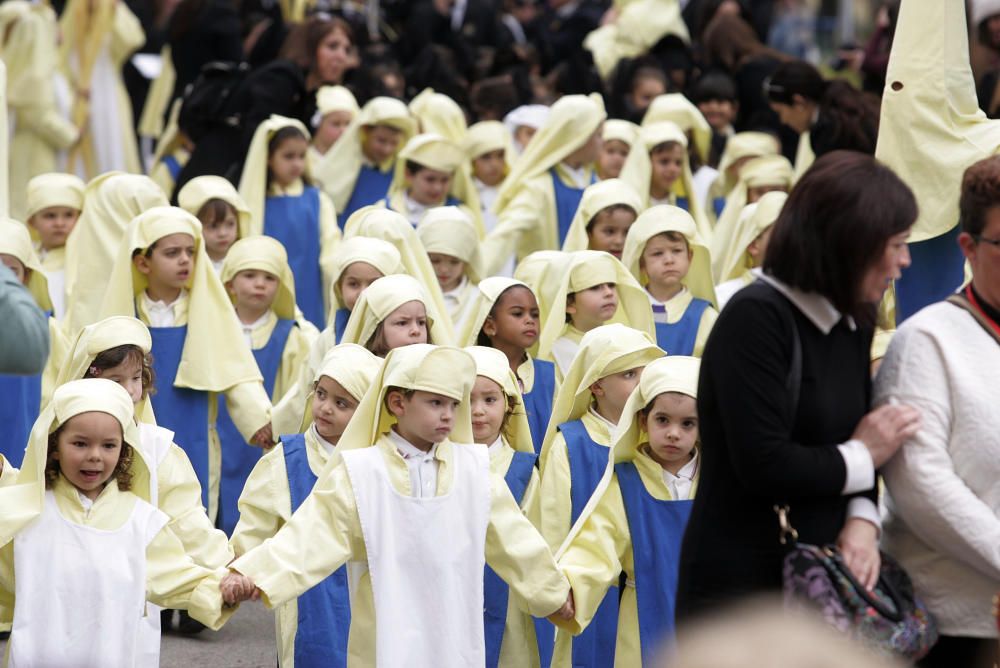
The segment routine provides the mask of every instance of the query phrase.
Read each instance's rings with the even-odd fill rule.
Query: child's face
[[[436,206],[444,203],[453,177],[451,173],[428,168],[424,168],[415,173],[407,173],[407,178],[409,182],[408,195],[415,201],[425,206]]]
[[[387,398],[389,408],[397,420],[397,430],[400,435],[415,446],[423,450],[428,450],[436,443],[444,441],[450,434],[454,426],[456,412],[460,402],[444,395],[423,391],[416,391],[408,398],[398,391],[392,391]]]
[[[762,265],[765,257],[773,225],[768,227],[747,246],[747,252],[751,258],[753,267],[758,267]]]
[[[765,194],[769,192],[788,192],[788,187],[782,184],[778,184],[776,185],[766,185],[751,187],[747,188],[747,204],[755,203]]]
[[[143,368],[141,363],[133,358],[129,357],[116,366],[101,370],[98,376],[104,379],[110,380],[119,384],[128,392],[134,404],[138,404],[142,400],[144,392],[142,380],[142,374]]]
[[[502,389],[494,380],[483,376],[477,376],[476,381],[472,389],[470,402],[472,427],[475,442],[484,445],[490,445],[499,437],[507,407],[506,398]]]
[[[428,337],[428,326],[425,306],[422,302],[414,300],[403,304],[396,309],[382,322],[383,332],[386,344],[389,350],[413,344],[427,343]]]
[[[273,177],[274,182],[283,187],[287,187],[303,176],[306,166],[306,156],[308,145],[305,139],[301,137],[289,137],[280,143],[268,158],[268,166]]]
[[[588,165],[597,161],[600,155],[603,145],[603,125],[600,125],[592,134],[582,146],[574,151],[563,160],[571,166]]]
[[[525,149],[537,131],[537,129],[531,126],[522,125],[516,127],[514,134],[514,138],[517,143]]]
[[[622,254],[628,230],[636,219],[636,213],[623,208],[616,208],[611,211],[599,212],[588,234],[588,247],[592,250],[606,251],[621,261]]]
[[[355,304],[362,293],[366,289],[376,280],[384,276],[377,268],[366,262],[358,261],[347,266],[341,274],[340,283],[340,291],[345,307],[349,310],[353,310]]]
[[[79,210],[63,206],[55,206],[42,209],[29,218],[29,223],[36,231],[43,248],[49,250],[64,246],[67,238],[74,226],[80,214]]]
[[[20,283],[26,284],[30,277],[30,273],[22,262],[17,258],[12,255],[4,253],[0,253],[0,263],[10,269]]]
[[[358,405],[358,401],[340,384],[335,380],[327,376],[321,376],[315,388],[312,404],[312,417],[318,433],[324,439],[330,443],[336,445],[347,426]]]
[[[502,148],[498,150],[487,152],[472,160],[474,176],[488,186],[497,186],[504,180],[505,162],[505,152]]]
[[[369,160],[378,165],[392,158],[398,150],[402,137],[402,131],[389,126],[379,125],[368,127],[362,147],[363,152]]]
[[[57,448],[52,456],[58,461],[61,472],[71,484],[91,500],[95,500],[113,474],[121,454],[123,441],[121,426],[112,415],[97,411],[78,414],[64,423],[58,437]]]
[[[228,210],[226,215],[220,219],[214,219],[207,222],[203,221],[203,236],[206,252],[211,259],[217,262],[224,259],[230,247],[234,244],[238,237],[238,220],[236,214]]]
[[[428,256],[433,267],[436,277],[443,292],[448,292],[458,287],[465,272],[465,263],[457,257],[441,253],[430,253],[429,251]]]
[[[483,331],[494,345],[511,346],[525,350],[531,347],[537,340],[539,332],[540,311],[534,294],[527,287],[518,286],[506,290],[494,307],[493,314],[484,322]]]
[[[647,242],[641,257],[641,266],[647,275],[650,286],[661,288],[676,288],[686,276],[689,271],[692,255],[687,243],[683,238],[675,241],[661,234],[653,237]]]
[[[635,367],[635,368],[603,377],[591,386],[591,391],[598,405],[599,412],[608,420],[617,423],[621,415],[628,398],[639,382],[644,367]]]
[[[651,192],[659,198],[666,197],[672,190],[674,184],[682,173],[684,156],[684,148],[679,144],[674,144],[669,147],[662,149],[651,154]]]
[[[721,99],[715,99],[711,100],[705,100],[697,105],[700,110],[713,130],[717,132],[721,132],[731,125],[736,116],[737,106],[734,101]]]
[[[274,301],[280,281],[277,276],[265,271],[253,269],[238,271],[226,286],[233,298],[237,309],[244,309],[254,312],[263,312],[270,308]]]
[[[151,286],[176,290],[183,289],[194,270],[195,258],[195,241],[192,235],[184,233],[175,233],[158,239],[149,258],[143,254],[137,255],[134,259],[137,269],[146,276]]]
[[[630,101],[634,109],[639,112],[644,112],[655,98],[667,92],[665,84],[656,77],[643,77],[636,81],[630,93]]]
[[[573,304],[567,303],[566,311],[571,317],[573,326],[579,330],[585,332],[602,325],[613,317],[618,307],[618,295],[615,283],[602,283],[574,293]]]
[[[649,452],[652,458],[664,468],[674,472],[691,460],[693,450],[698,440],[698,419],[695,399],[687,395],[674,392],[667,392],[657,396],[646,417],[644,426],[649,440]]]
[[[599,174],[602,179],[618,178],[630,151],[629,145],[622,141],[618,140],[609,140],[604,142],[599,159],[598,168]]]
[[[323,149],[328,149],[338,140],[352,120],[352,114],[347,111],[334,111],[324,115],[314,137],[314,143]]]

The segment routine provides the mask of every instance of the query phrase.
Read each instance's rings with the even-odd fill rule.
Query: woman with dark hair
[[[820,158],[793,190],[773,228],[761,279],[737,293],[722,311],[704,350],[698,394],[703,459],[700,482],[682,549],[677,614],[688,617],[749,594],[781,590],[784,548],[774,506],[788,506],[788,518],[804,543],[838,545],[849,568],[866,587],[876,583],[880,566],[878,539],[880,529],[875,471],[920,427],[919,414],[911,407],[890,404],[870,411],[871,388],[869,354],[878,303],[888,285],[908,263],[906,236],[918,213],[912,192],[888,169],[864,154],[837,151]]]
[[[290,30],[281,53],[282,57],[252,72],[234,89],[222,115],[239,119],[235,125],[220,124],[215,130],[198,140],[190,160],[179,175],[175,188],[176,194],[189,179],[206,174],[222,175],[235,182],[242,168],[242,162],[257,127],[263,121],[275,114],[299,120],[309,126],[316,109],[315,93],[322,85],[342,83],[347,72],[357,64],[352,29],[343,19],[314,17]]]
[[[771,107],[778,115],[782,123],[802,135],[809,132],[808,139],[816,157],[835,150],[852,150],[874,155],[877,140],[879,120],[879,102],[877,97],[858,90],[843,80],[825,80],[816,68],[804,61],[792,61],[781,64],[764,83],[764,91]]]

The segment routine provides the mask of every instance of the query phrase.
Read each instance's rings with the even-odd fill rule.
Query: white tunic
[[[130,517],[118,530],[110,531],[79,525],[66,520],[58,509],[52,490],[46,492],[43,513],[14,538],[15,591],[16,601],[10,647],[10,668],[41,666],[48,668],[77,668],[83,666],[114,666],[124,668],[149,665],[139,661],[139,633],[146,607],[146,548],[168,521],[167,516],[146,502],[137,500]]]
[[[426,498],[403,496],[392,486],[382,452],[374,447],[342,453],[356,500],[367,554],[374,600],[376,632],[376,665],[381,668],[465,668],[485,665],[483,614],[483,571],[485,564],[485,542],[490,513],[490,479],[488,457],[485,447],[459,445],[453,449],[453,482],[447,494]]]

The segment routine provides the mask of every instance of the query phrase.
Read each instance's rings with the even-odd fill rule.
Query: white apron
[[[488,454],[484,447],[460,445],[453,447],[454,478],[449,493],[429,498],[402,496],[391,484],[383,454],[377,446],[342,453],[355,496],[366,548],[375,608],[376,664],[379,668],[466,668],[485,665],[483,613],[483,571],[485,564],[485,542],[491,502]]]
[[[142,500],[137,500],[129,519],[118,530],[106,531],[69,522],[60,514],[52,491],[47,491],[42,514],[14,538],[15,589],[16,601],[10,645],[10,667],[81,668],[146,666],[137,657],[137,639],[145,610],[146,588],[146,548],[168,521],[164,514]]]

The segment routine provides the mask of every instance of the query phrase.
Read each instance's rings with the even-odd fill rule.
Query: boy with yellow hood
[[[424,216],[417,229],[417,234],[424,246],[435,272],[456,336],[463,332],[482,274],[482,263],[479,251],[479,236],[472,220],[461,207],[449,206],[431,209]]]
[[[158,423],[174,430],[178,441],[188,454],[203,489],[203,502],[213,520],[218,514],[221,449],[215,429],[217,394],[225,394],[226,408],[245,441],[269,448],[273,443],[270,423],[271,407],[260,372],[248,346],[233,345],[244,336],[225,289],[211,267],[202,243],[200,223],[194,216],[176,207],[156,207],[135,218],[127,229],[110,274],[109,287],[101,310],[103,318],[113,315],[135,315],[149,327],[158,389],[152,400]]]
[[[529,514],[552,549],[558,549],[583,511],[607,468],[612,436],[630,394],[639,382],[644,366],[665,355],[647,334],[619,324],[601,326],[584,336],[579,351],[556,396],[540,459],[541,480],[536,504]],[[591,625],[583,634],[572,640],[564,633],[558,633],[552,665],[561,668],[572,665],[609,666],[613,664],[618,613],[618,590],[612,588]]]
[[[471,163],[471,174],[476,191],[485,231],[490,233],[496,225],[497,219],[493,209],[499,195],[499,190],[510,171],[510,166],[513,155],[510,136],[501,121],[482,121],[469,127],[463,145],[466,157]]]
[[[788,196],[785,192],[770,192],[765,194],[755,203],[746,205],[740,215],[733,235],[727,240],[719,239],[719,284],[715,287],[720,310],[735,293],[756,279],[761,273],[760,267],[765,257],[771,230]]]
[[[256,586],[268,606],[278,605],[306,591],[349,560],[368,564],[354,592],[348,648],[348,664],[387,666],[409,665],[454,668],[485,664],[483,612],[483,569],[487,563],[511,585],[523,606],[536,615],[570,614],[569,591],[545,544],[518,507],[503,480],[490,474],[487,451],[472,443],[469,400],[477,369],[471,356],[460,349],[423,344],[392,350],[338,443],[340,451],[293,517],[274,538],[233,562],[230,582]],[[315,549],[301,550],[304,543]]]
[[[572,582],[577,616],[569,622],[555,621],[562,630],[577,634],[588,626],[610,587],[616,585],[622,572],[629,579],[619,609],[614,665],[620,668],[653,664],[658,653],[674,638],[674,609],[681,544],[697,485],[698,465],[698,428],[696,403],[699,363],[696,358],[673,355],[655,360],[645,367],[639,384],[628,399],[612,449],[612,459],[596,489],[560,551],[559,562]]]
[[[363,348],[353,344],[344,344],[331,349],[316,371],[305,407],[307,427],[303,433],[282,435],[280,443],[261,458],[250,474],[239,500],[239,522],[231,539],[237,555],[245,554],[276,534],[289,520],[306,499],[334,455],[342,435],[362,398],[381,367],[382,361]],[[304,594],[278,608],[276,618],[279,666],[304,666],[319,665],[341,667],[347,666],[347,643],[350,624],[350,604],[347,567],[343,566]]]
[[[49,284],[49,292],[53,307],[53,314],[58,319],[62,319],[66,310],[66,242],[81,214],[83,207],[85,184],[74,175],[48,172],[34,177],[28,182],[26,221],[37,240],[36,247]]]
[[[461,148],[440,135],[427,133],[413,136],[399,153],[394,177],[387,196],[380,201],[384,206],[400,213],[415,227],[430,208],[445,206],[463,206],[464,203],[451,194],[456,174],[465,162]]]
[[[713,224],[721,216],[726,204],[727,197],[738,182],[743,164],[754,158],[780,154],[780,144],[774,135],[761,132],[740,132],[729,137],[719,163],[717,176],[709,187],[706,209]]]
[[[486,265],[486,274],[493,276],[513,252],[520,259],[537,250],[553,250],[561,248],[585,188],[597,179],[592,165],[597,161],[601,147],[601,128],[606,115],[600,96],[567,95],[563,97],[552,106],[545,122],[513,165],[500,190],[495,208],[498,218],[497,226],[484,241],[482,251]]]

